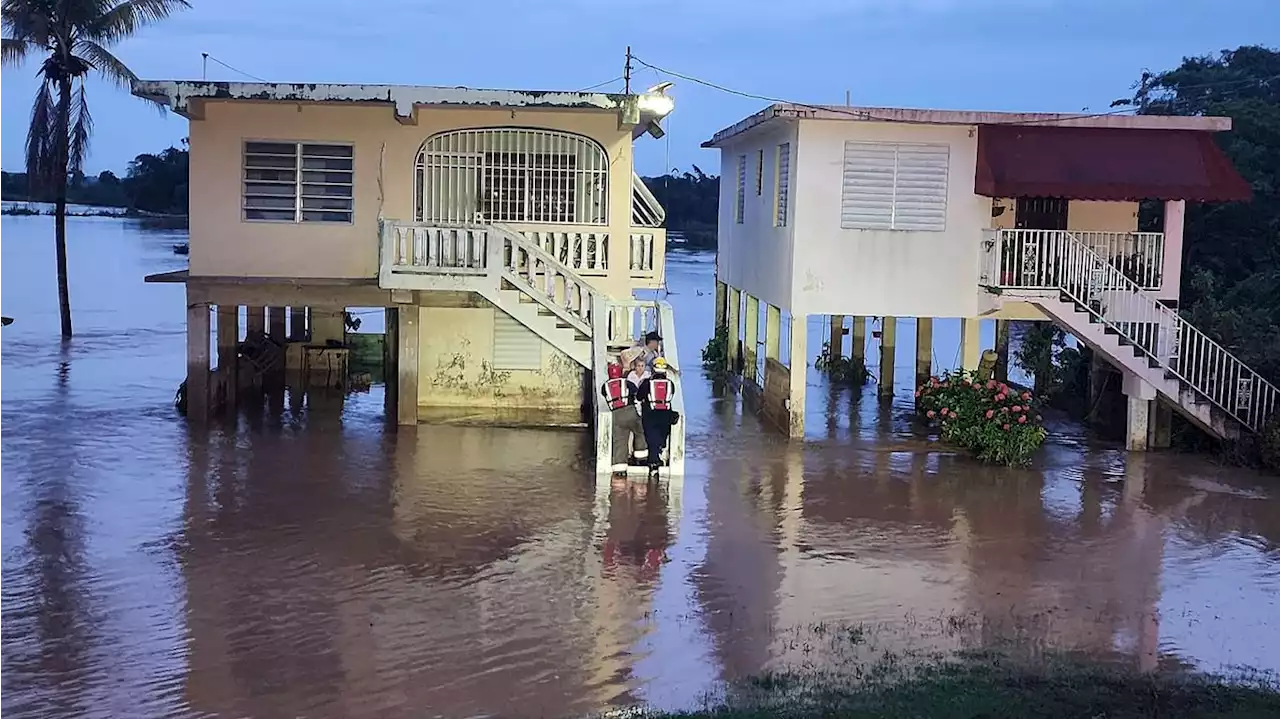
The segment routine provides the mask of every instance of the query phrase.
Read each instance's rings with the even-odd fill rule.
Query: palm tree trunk
[[[69,145],[69,120],[72,90],[70,78],[63,78],[59,83],[59,97],[57,109],[57,145],[55,169],[55,233],[57,276],[61,329],[61,334],[64,339],[72,337],[72,327],[69,297],[66,241],[66,214],[68,183]]]

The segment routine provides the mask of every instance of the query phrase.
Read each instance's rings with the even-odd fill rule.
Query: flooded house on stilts
[[[283,375],[292,386],[345,367],[345,321],[347,308],[385,308],[389,413],[403,426],[429,421],[594,425],[607,469],[610,424],[599,394],[608,359],[652,329],[664,336],[664,352],[676,363],[674,320],[669,303],[634,299],[634,291],[663,286],[665,258],[664,212],[633,170],[633,141],[644,135],[662,136],[661,121],[674,107],[665,91],[625,94],[366,85],[137,81],[133,93],[163,103],[190,121],[190,270],[153,276],[148,281],[185,282],[188,311],[188,415],[198,421],[256,387],[265,375]],[[675,427],[668,458],[672,472],[683,468],[683,426]]]
[[[951,317],[961,321],[960,366],[975,371],[983,354],[978,332],[983,320],[1051,320],[1120,372],[1127,408],[1126,446],[1135,451],[1168,444],[1172,411],[1219,439],[1259,432],[1276,410],[1280,390],[1178,314],[1185,203],[1247,200],[1251,190],[1213,141],[1213,133],[1231,129],[1230,118],[980,112],[776,104],[717,133],[705,146],[722,150],[717,276],[718,321],[727,328],[730,361],[762,386],[765,405],[794,436],[804,436],[806,317],[832,316],[831,354],[865,358],[867,317],[880,318],[880,392],[892,394],[897,318],[916,318],[916,378],[927,378],[933,370],[932,320]],[[1139,204],[1155,200],[1161,208],[1152,227],[1139,228]],[[997,330],[998,353],[1007,356],[1007,332]],[[786,316],[792,318],[790,338],[781,337]]]

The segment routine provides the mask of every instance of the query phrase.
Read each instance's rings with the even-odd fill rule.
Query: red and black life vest
[[[673,407],[671,404],[674,393],[674,384],[671,380],[659,377],[649,379],[649,400],[650,408],[654,410],[669,410]]]
[[[608,407],[612,410],[620,409],[631,404],[630,397],[625,379],[618,377],[608,379],[605,383],[603,389],[603,394],[606,399]]]

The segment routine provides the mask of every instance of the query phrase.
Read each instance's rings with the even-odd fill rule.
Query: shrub
[[[939,427],[943,441],[971,450],[981,461],[1010,465],[1028,464],[1046,437],[1039,411],[1040,401],[1029,392],[1021,392],[995,380],[979,381],[975,373],[961,371],[930,378],[929,382],[917,390],[917,411],[932,424]]]
[[[858,386],[862,386],[866,384],[869,374],[864,363],[859,360],[832,355],[830,343],[824,343],[821,352],[815,362],[815,368],[827,372],[833,381]]]
[[[702,351],[702,367],[713,372],[722,373],[728,371],[728,334],[727,325],[718,323],[714,335],[709,340]]]

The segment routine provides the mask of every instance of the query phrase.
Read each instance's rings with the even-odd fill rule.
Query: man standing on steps
[[[662,453],[665,448],[673,426],[679,421],[679,415],[672,407],[675,390],[674,381],[667,376],[671,369],[665,357],[658,356],[654,361],[654,373],[640,384],[636,393],[636,398],[641,407],[641,421],[648,451],[650,475],[656,475],[663,462]]]
[[[611,449],[611,469],[615,476],[625,476],[628,470],[632,448],[633,436],[636,447],[634,453],[637,459],[647,459],[648,454],[636,401],[636,390],[644,378],[642,374],[634,382],[624,378],[622,365],[610,364],[608,368],[608,377],[601,390],[611,411],[612,434]],[[644,367],[638,360],[634,365],[642,372]]]

